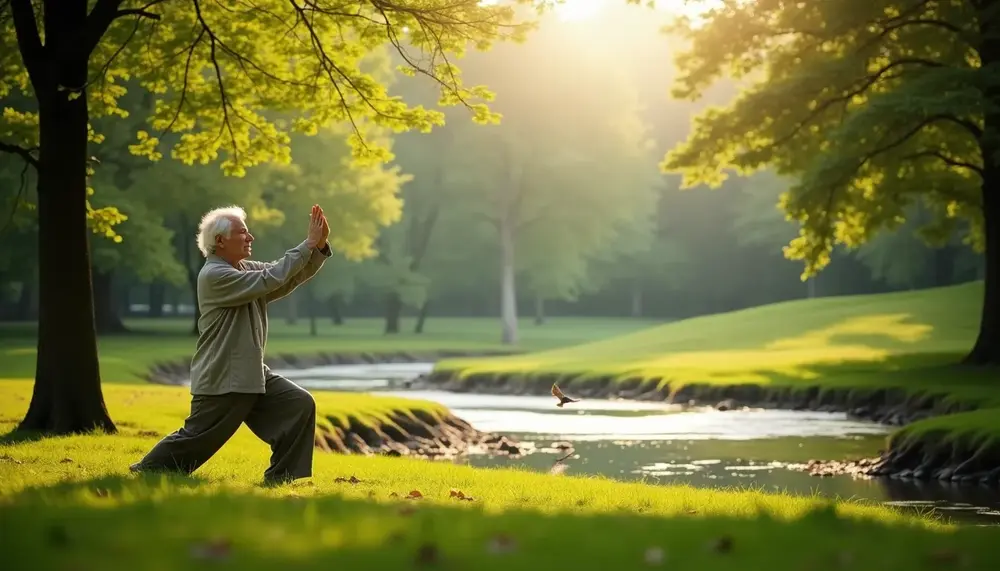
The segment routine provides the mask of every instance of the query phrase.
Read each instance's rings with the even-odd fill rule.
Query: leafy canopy
[[[975,24],[978,16],[971,2],[924,0],[834,0],[807,2],[723,0],[705,14],[703,26],[693,27],[681,20],[672,29],[688,38],[690,48],[676,59],[681,71],[673,95],[694,99],[723,74],[744,84],[743,92],[725,108],[710,108],[697,118],[690,138],[667,155],[662,169],[683,174],[683,186],[720,185],[728,170],[746,174],[770,165],[774,171],[795,181],[781,197],[780,204],[788,216],[800,224],[800,233],[785,249],[786,257],[806,261],[805,278],[825,266],[836,243],[855,248],[884,228],[898,228],[912,204],[919,204],[935,214],[923,228],[925,233],[943,240],[963,218],[972,224],[965,241],[982,248],[981,172],[982,159],[978,143],[986,101],[980,89],[996,71],[980,69]]]
[[[467,104],[477,121],[488,122],[496,119],[483,102],[492,96],[483,86],[465,86],[453,59],[464,54],[469,46],[485,50],[498,41],[521,38],[529,26],[515,23],[513,6],[482,5],[476,0],[245,0],[214,2],[199,0],[90,0],[91,8],[77,47],[84,51],[94,47],[89,60],[90,72],[86,85],[58,85],[67,97],[87,96],[91,117],[128,117],[129,111],[119,103],[133,84],[153,95],[146,127],[138,130],[131,152],[157,161],[166,153],[186,164],[207,164],[220,158],[225,173],[240,176],[249,167],[266,162],[288,163],[292,133],[315,134],[323,127],[345,122],[358,125],[368,121],[391,130],[428,129],[443,122],[441,112],[407,104],[401,99],[389,95],[385,85],[364,68],[364,57],[381,45],[392,44],[404,59],[400,72],[427,77],[439,86],[441,105]],[[28,0],[14,0],[0,4],[0,99],[6,101],[0,121],[0,141],[28,150],[38,147],[38,111],[12,103],[7,96],[19,94],[34,100],[32,83],[18,47],[42,30],[41,9]],[[360,161],[389,159],[386,147],[363,139],[358,129],[351,138],[354,156]],[[35,31],[22,24],[16,31],[12,16],[34,9]],[[167,132],[178,134],[167,149],[163,138]],[[91,142],[100,143],[101,135],[94,132]]]

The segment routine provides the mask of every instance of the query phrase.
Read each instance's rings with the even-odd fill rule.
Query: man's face
[[[217,243],[216,254],[229,261],[234,262],[250,257],[252,249],[251,245],[254,238],[243,221],[237,218],[233,218],[229,237],[217,237]]]

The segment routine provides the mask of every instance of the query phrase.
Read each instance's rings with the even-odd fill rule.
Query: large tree
[[[898,226],[912,204],[921,204],[938,230],[951,230],[963,219],[971,225],[972,244],[986,251],[985,294],[978,339],[965,361],[978,364],[1000,364],[1000,197],[997,193],[1000,140],[1000,88],[995,67],[1000,63],[1000,0],[834,0],[807,2],[720,0],[697,27],[681,23],[673,29],[688,36],[689,48],[676,59],[681,70],[673,93],[680,98],[695,98],[715,79],[727,73],[747,88],[726,107],[707,110],[697,119],[690,138],[667,156],[664,169],[683,173],[685,185],[720,183],[727,168],[746,173],[770,165],[777,173],[794,177],[796,181],[781,198],[783,209],[800,224],[800,235],[789,242],[786,257],[805,260],[807,276],[827,265],[835,245],[859,246],[882,228]]]
[[[384,0],[336,2],[325,0],[252,0],[237,3],[170,0],[2,0],[0,10],[0,98],[18,91],[36,104],[34,109],[5,108],[0,121],[0,150],[13,153],[37,168],[40,304],[36,377],[30,409],[18,428],[65,433],[99,428],[116,429],[105,407],[100,387],[86,223],[88,148],[101,138],[89,125],[92,117],[122,114],[117,102],[126,90],[120,81],[130,79],[152,96],[154,110],[131,150],[155,159],[167,153],[187,163],[220,161],[227,174],[241,175],[247,168],[266,161],[287,161],[291,132],[311,133],[332,123],[370,121],[390,129],[429,128],[441,122],[441,114],[388,96],[384,86],[358,65],[367,52],[389,41],[404,56],[409,73],[429,77],[440,85],[443,104],[466,102],[479,118],[490,119],[489,110],[480,102],[486,89],[463,87],[458,71],[446,56],[462,53],[470,44],[480,48],[524,30],[510,24],[514,16],[510,6],[485,6],[474,0]],[[385,159],[383,151],[354,137],[359,158]],[[160,136],[167,131],[181,133],[169,150],[160,147]],[[268,112],[296,112],[294,121],[275,119]]]

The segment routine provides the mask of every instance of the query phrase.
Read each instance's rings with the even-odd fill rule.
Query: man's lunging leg
[[[271,446],[272,453],[270,465],[263,475],[266,482],[282,482],[311,476],[313,455],[315,443],[316,407],[312,394],[283,377],[271,373],[266,380],[266,393],[260,396],[245,420],[251,431]]]
[[[263,395],[231,393],[213,396],[195,395],[192,399],[191,412],[183,427],[165,437],[139,462],[131,467],[133,471],[179,471],[190,474],[206,462],[231,438],[250,412],[256,400]]]

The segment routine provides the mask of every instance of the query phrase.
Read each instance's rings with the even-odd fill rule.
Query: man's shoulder
[[[206,277],[212,275],[217,275],[221,273],[225,273],[229,270],[235,269],[225,261],[208,258],[203,264],[199,272],[199,277]]]

